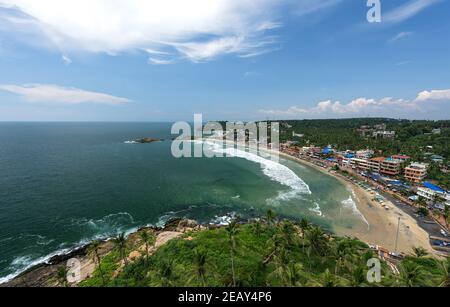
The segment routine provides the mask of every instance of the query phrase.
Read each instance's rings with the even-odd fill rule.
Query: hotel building
[[[404,175],[406,179],[415,183],[420,183],[422,180],[426,178],[428,165],[427,164],[419,163],[412,163],[412,164],[405,168],[405,175]]]

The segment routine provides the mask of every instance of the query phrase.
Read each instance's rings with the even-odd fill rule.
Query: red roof
[[[401,155],[393,155],[392,158],[395,159],[410,159],[410,158],[409,156]]]

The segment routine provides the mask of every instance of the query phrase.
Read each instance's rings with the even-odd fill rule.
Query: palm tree
[[[444,220],[447,230],[449,230],[449,226],[448,222],[450,218],[450,206],[449,206],[445,204],[444,207],[445,205],[443,213],[441,213],[441,215],[444,219]]]
[[[366,276],[364,267],[362,266],[358,266],[351,272],[350,281],[350,286],[353,287],[358,287],[364,284],[366,281],[367,276]]]
[[[149,253],[149,247],[154,245],[156,241],[156,238],[154,234],[144,230],[145,231],[140,232],[140,237],[141,241],[145,244],[145,248],[146,260],[148,263]]]
[[[313,227],[307,234],[307,239],[309,242],[310,246],[315,253],[319,255],[324,255],[325,253],[328,248],[328,239],[323,232],[321,228],[317,227]]]
[[[275,219],[276,215],[276,213],[271,209],[269,209],[266,213],[266,218],[269,225],[272,225]]]
[[[305,236],[305,232],[310,228],[310,224],[308,220],[304,218],[302,218],[300,222],[300,227],[302,232],[302,236],[303,240]]]
[[[300,281],[302,277],[302,272],[303,268],[302,264],[299,264],[291,263],[287,266],[286,270],[286,274],[289,281],[289,283],[291,287],[295,287],[300,285]]]
[[[98,268],[102,281],[103,286],[107,285],[106,284],[105,276],[104,275],[101,265],[101,260],[99,255],[100,243],[98,240],[96,240],[92,242],[89,247],[87,252],[89,256],[90,255],[94,262],[94,264],[97,264]]]
[[[166,287],[170,285],[171,284],[171,280],[173,276],[174,272],[174,260],[172,259],[166,259],[161,262],[159,272],[160,278],[161,276],[162,285]]]
[[[257,220],[253,225],[253,230],[254,234],[258,237],[261,235],[262,229],[262,228],[260,220]]]
[[[236,221],[232,221],[226,228],[226,230],[228,234],[230,247],[231,263],[232,274],[233,282],[233,286],[236,287],[236,279],[234,263],[234,256],[236,249],[235,235],[237,234],[237,225]]]
[[[289,221],[284,221],[281,227],[281,232],[283,237],[283,241],[287,248],[291,248],[294,243],[295,236],[294,238],[295,229],[293,223]]]
[[[196,273],[198,277],[201,281],[203,286],[206,286],[206,270],[207,256],[207,252],[203,250],[195,250],[196,269]]]
[[[413,247],[413,250],[415,257],[420,258],[424,257],[428,255],[428,251],[422,247]]]
[[[400,281],[404,287],[414,287],[421,286],[423,283],[423,275],[422,268],[418,265],[413,263],[407,262],[402,262],[400,266],[399,265],[400,277]]]
[[[445,259],[447,260],[441,261],[436,260],[437,267],[440,275],[441,275],[441,279],[439,285],[439,287],[450,287],[450,274],[449,276],[450,270],[450,258]]]
[[[68,271],[67,267],[65,266],[61,266],[60,268],[59,266],[57,273],[57,277],[59,284],[64,285],[62,286],[67,287],[68,283],[67,277]]]
[[[119,252],[120,256],[123,261],[125,266],[128,264],[128,261],[126,253],[127,249],[127,242],[126,237],[124,233],[122,233],[113,239],[113,242],[117,251]]]

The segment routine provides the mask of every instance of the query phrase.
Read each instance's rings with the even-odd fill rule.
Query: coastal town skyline
[[[4,72],[0,77],[0,121],[166,121],[189,120],[194,113],[203,113],[206,120],[245,120],[380,117],[415,119],[447,119],[450,115],[450,86],[448,82],[450,43],[444,38],[449,36],[448,2],[436,0],[381,1],[381,23],[369,23],[366,18],[368,10],[367,1],[328,0],[324,1],[262,1],[256,8],[252,1],[192,1],[188,4],[174,0],[161,4],[155,1],[136,1],[116,7],[108,1],[40,1],[0,0],[0,70]]]

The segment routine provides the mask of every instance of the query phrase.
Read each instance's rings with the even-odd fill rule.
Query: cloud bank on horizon
[[[88,104],[119,105],[131,102],[131,100],[126,98],[118,97],[103,93],[88,91],[75,88],[71,88],[54,85],[33,84],[31,85],[20,85],[0,84],[0,91],[8,92],[22,97],[26,102],[40,104],[74,105],[81,104]]]
[[[330,117],[363,117],[369,115],[372,117],[401,117],[408,113],[409,118],[415,118],[422,117],[434,112],[441,112],[447,108],[450,101],[450,89],[443,90],[421,91],[414,100],[403,99],[396,99],[391,97],[387,97],[380,99],[367,98],[363,97],[355,99],[347,103],[342,103],[339,101],[327,100],[318,102],[316,106],[309,108],[304,108],[300,106],[292,106],[286,109],[262,109],[258,111],[261,115],[277,118],[286,118],[293,119],[297,118]]]

